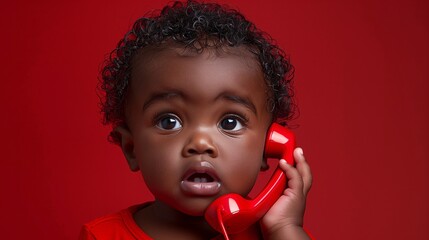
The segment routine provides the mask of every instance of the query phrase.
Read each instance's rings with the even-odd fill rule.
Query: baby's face
[[[127,105],[127,121],[130,133],[128,141],[132,147],[128,148],[128,160],[133,170],[140,170],[148,187],[157,199],[180,211],[190,215],[202,215],[207,206],[216,198],[227,193],[233,192],[246,196],[253,186],[262,165],[265,135],[271,121],[271,115],[268,111],[266,87],[262,72],[253,55],[243,48],[226,49],[226,52],[217,55],[209,50],[199,54],[185,53],[183,49],[169,48],[148,57],[138,57],[134,64]]]

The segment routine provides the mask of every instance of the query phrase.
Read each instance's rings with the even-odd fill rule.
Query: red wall
[[[260,27],[271,34],[290,55],[296,69],[296,92],[301,115],[294,123],[300,125],[295,131],[314,173],[314,186],[308,200],[306,226],[319,239],[429,239],[429,164],[429,2],[424,0],[366,1],[285,1],[281,0],[243,1],[229,1],[231,5],[237,7]],[[100,124],[95,89],[99,67],[104,57],[136,18],[149,9],[161,7],[166,1],[100,1],[76,1],[22,0],[3,3],[0,11],[1,37],[1,92],[0,96],[1,168],[1,218],[0,231],[3,239],[76,239],[81,225],[98,216],[115,211],[151,198],[138,175],[129,171],[119,149],[105,140],[109,130]]]

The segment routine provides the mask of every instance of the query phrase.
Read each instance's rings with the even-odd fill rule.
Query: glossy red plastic
[[[220,197],[213,202],[207,209],[205,213],[205,217],[208,223],[215,229],[225,235],[229,234],[233,235],[233,239],[249,239],[249,236],[245,234],[246,230],[252,225],[256,223],[265,214],[281,195],[286,186],[286,178],[284,172],[278,167],[269,181],[263,190],[253,199],[247,199],[237,194],[231,193]],[[284,159],[290,164],[294,164],[293,151],[295,147],[295,138],[293,133],[286,128],[274,122],[271,126],[267,134],[265,145],[265,158],[271,158]]]

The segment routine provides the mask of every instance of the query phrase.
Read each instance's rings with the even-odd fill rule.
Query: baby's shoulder
[[[110,214],[100,217],[89,222],[84,225],[81,231],[79,240],[99,239],[103,240],[112,239],[152,239],[144,233],[137,225],[134,220],[133,215],[139,208],[143,207],[147,204],[141,204],[139,205],[133,206],[115,213]]]

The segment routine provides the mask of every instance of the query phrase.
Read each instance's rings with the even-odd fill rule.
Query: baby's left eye
[[[240,117],[234,116],[230,116],[225,118],[220,121],[219,126],[222,130],[230,131],[235,132],[233,131],[238,131],[244,128],[245,126],[244,121],[239,118]]]

